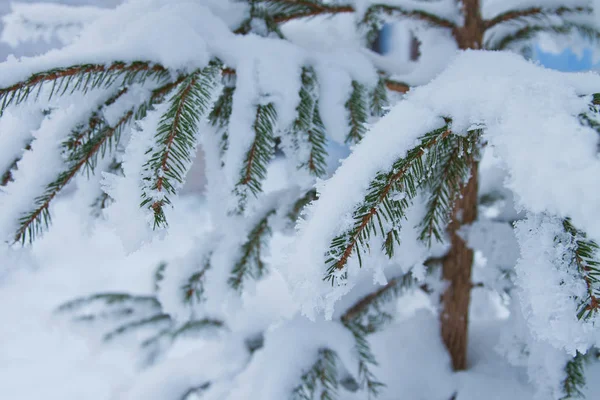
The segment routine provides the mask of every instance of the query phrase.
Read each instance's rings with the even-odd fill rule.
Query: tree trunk
[[[454,370],[466,370],[466,362],[468,338],[468,318],[471,286],[471,274],[473,258],[473,252],[456,232],[462,225],[472,223],[477,217],[478,181],[477,177],[478,169],[477,162],[474,160],[471,172],[471,177],[461,193],[461,198],[456,202],[452,220],[448,227],[448,232],[451,242],[450,250],[443,260],[442,272],[443,278],[449,285],[442,297],[441,332],[444,343],[450,354]]]
[[[442,309],[440,314],[441,330],[441,336],[450,355],[454,370],[464,370],[467,366],[468,325],[470,294],[472,286],[471,277],[473,258],[473,252],[457,234],[458,229],[463,225],[473,223],[477,216],[478,190],[478,163],[475,159],[472,164],[470,180],[461,190],[460,198],[456,201],[451,222],[448,227],[448,233],[451,245],[449,252],[443,259],[442,268],[443,279],[448,283],[448,287],[442,296]],[[478,49],[482,47],[483,35],[485,31],[483,19],[480,12],[480,0],[462,0],[464,25],[455,29],[453,33],[458,45],[462,49]]]

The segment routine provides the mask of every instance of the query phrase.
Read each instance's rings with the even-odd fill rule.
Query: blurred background
[[[0,41],[0,61],[4,61],[9,54],[14,54],[16,57],[36,55],[44,52],[51,48],[62,45],[57,38],[53,37],[48,41],[44,40],[30,41],[22,43],[16,46],[12,46],[3,41]],[[4,17],[10,12],[13,5],[40,3],[56,3],[68,5],[104,7],[114,7],[123,1],[121,0],[33,0],[0,0],[0,16]],[[0,32],[4,30],[4,19],[0,20]]]

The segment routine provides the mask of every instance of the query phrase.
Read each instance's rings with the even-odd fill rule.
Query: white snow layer
[[[452,128],[455,133],[465,132],[474,124],[482,124],[486,127],[484,138],[506,164],[510,176],[505,184],[516,193],[518,206],[537,213],[545,212],[573,219],[574,224],[595,238],[600,238],[600,192],[589,185],[600,173],[600,163],[596,148],[598,137],[595,131],[580,124],[578,115],[587,110],[590,98],[584,95],[600,91],[600,77],[596,74],[566,74],[544,69],[525,61],[520,56],[504,53],[467,51],[459,54],[446,70],[429,84],[415,89],[375,126],[331,178],[320,186],[320,200],[310,208],[307,220],[302,222],[294,248],[285,266],[298,300],[306,314],[313,317],[315,310],[328,310],[326,314],[331,315],[334,303],[349,290],[348,285],[334,288],[322,280],[324,272],[324,256],[332,238],[349,227],[354,206],[360,203],[369,184],[379,170],[388,170],[393,162],[417,144],[416,138],[442,125],[441,116],[453,118]]]

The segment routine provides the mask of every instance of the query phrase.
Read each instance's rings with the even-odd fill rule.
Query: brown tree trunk
[[[452,220],[448,227],[448,232],[451,242],[450,250],[443,260],[442,273],[443,278],[449,285],[442,296],[441,329],[442,338],[450,354],[454,370],[466,370],[466,364],[468,337],[468,322],[471,285],[471,274],[473,258],[473,252],[459,236],[456,231],[464,224],[472,223],[477,217],[478,186],[477,171],[478,173],[477,162],[473,162],[471,177],[461,193],[461,198],[456,202]]]
[[[448,232],[451,243],[450,250],[443,260],[442,267],[442,277],[448,283],[448,287],[442,296],[442,309],[440,314],[441,330],[441,336],[450,355],[454,370],[464,370],[467,366],[468,325],[470,294],[472,286],[471,277],[473,258],[473,252],[457,234],[458,229],[463,225],[472,223],[477,218],[478,188],[478,164],[476,160],[472,163],[470,179],[461,191],[460,197],[455,204],[452,219],[448,227]],[[484,24],[480,11],[480,0],[463,0],[463,7],[464,25],[455,29],[454,33],[458,46],[462,49],[478,49],[482,47]]]

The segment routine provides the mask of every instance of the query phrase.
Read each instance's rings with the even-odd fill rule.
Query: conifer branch
[[[569,218],[563,220],[563,228],[570,236],[574,246],[573,253],[573,261],[586,285],[586,291],[587,295],[584,299],[580,299],[580,303],[577,316],[580,319],[586,320],[593,316],[600,308],[600,262],[598,256],[600,253],[600,247],[595,241],[587,239],[585,233],[578,230],[573,226]]]
[[[191,388],[190,388],[183,393],[179,398],[179,400],[192,400],[200,398],[200,396],[210,388],[211,384],[210,382],[206,382],[202,384]]]
[[[303,153],[304,148],[308,146],[308,152],[306,160],[301,163],[297,168],[302,168],[306,167],[312,175],[319,177],[325,175],[326,159],[327,158],[325,128],[320,116],[318,104],[318,84],[315,72],[313,68],[304,66],[302,71],[301,80],[302,84],[299,94],[300,102],[296,109],[297,117],[293,124],[292,129],[293,139],[297,152]]]
[[[337,399],[338,379],[337,365],[339,360],[337,354],[332,350],[325,348],[319,350],[317,359],[310,369],[301,376],[301,383],[291,392],[291,400],[333,400]]]
[[[352,306],[342,315],[341,320],[344,324],[355,323],[360,323],[361,319],[372,311],[382,314],[381,305],[397,297],[402,290],[411,287],[416,281],[411,272],[398,277],[390,279],[387,284],[373,292],[363,297]],[[379,326],[370,323],[366,325],[363,324],[365,331],[372,333],[378,330]]]
[[[358,205],[353,214],[354,223],[352,228],[334,238],[331,242],[326,261],[327,269],[325,280],[330,280],[333,286],[338,271],[343,270],[352,254],[357,253],[360,265],[362,265],[358,245],[368,250],[368,244],[371,234],[377,234],[376,222],[382,235],[386,234],[383,229],[382,218],[393,224],[397,224],[404,216],[404,212],[412,199],[416,196],[417,187],[424,181],[426,181],[424,156],[426,152],[435,151],[436,146],[448,138],[451,132],[448,124],[443,127],[432,131],[421,137],[421,144],[407,152],[405,157],[398,159],[388,172],[379,172],[370,184],[368,191],[362,203]],[[399,194],[400,198],[394,198],[394,194]]]
[[[389,104],[389,100],[387,95],[387,91],[389,80],[380,77],[377,84],[371,93],[371,108],[370,110],[371,116],[377,117],[381,117],[385,115]]]
[[[303,196],[296,201],[288,214],[288,217],[292,223],[295,223],[299,217],[302,210],[306,206],[313,201],[317,199],[317,193],[315,189],[311,189]]]
[[[444,143],[445,150],[441,151],[439,159],[429,164],[438,166],[434,170],[431,180],[431,193],[427,205],[427,211],[420,225],[421,227],[420,239],[430,245],[433,237],[439,242],[443,242],[443,236],[454,208],[454,204],[462,188],[466,182],[472,165],[472,161],[475,155],[478,135],[471,134],[466,137],[454,136]]]
[[[141,328],[152,326],[165,325],[168,327],[172,326],[173,321],[170,315],[161,313],[150,317],[135,321],[124,324],[109,332],[104,335],[103,338],[106,341],[110,341],[119,336]]]
[[[586,382],[584,366],[585,366],[587,355],[577,352],[576,356],[565,364],[565,378],[562,383],[562,387],[564,395],[560,400],[584,399],[585,397],[582,391],[584,389]]]
[[[120,306],[135,307],[146,307],[151,311],[159,311],[161,306],[157,299],[153,296],[137,296],[126,293],[99,293],[86,297],[78,298],[62,304],[57,308],[56,312],[61,313],[70,312],[68,313],[76,312],[88,306],[98,303],[108,307]]]
[[[222,320],[207,318],[196,320],[191,320],[186,322],[181,326],[173,331],[170,335],[173,340],[174,340],[184,335],[187,335],[204,331],[211,328],[216,328],[220,329],[225,328],[225,324]]]
[[[221,94],[215,103],[211,112],[207,118],[213,127],[217,127],[221,137],[220,140],[220,155],[222,159],[229,146],[229,136],[228,127],[232,111],[233,99],[233,95],[235,91],[235,86],[225,86]],[[224,164],[222,161],[222,167]]]
[[[197,145],[197,137],[200,120],[210,111],[214,92],[218,87],[221,69],[220,64],[214,62],[204,69],[196,71],[184,79],[170,100],[170,106],[166,112],[161,118],[154,138],[156,145],[149,153],[149,158],[143,167],[150,176],[146,178],[140,206],[144,207],[148,206],[154,212],[154,228],[167,226],[163,206],[171,204],[168,195],[176,195],[178,191],[178,186],[183,184]]]
[[[268,238],[271,234],[271,229],[269,225],[269,219],[271,215],[275,214],[275,210],[270,210],[258,222],[250,232],[246,241],[241,248],[241,255],[233,268],[228,282],[233,289],[240,291],[242,288],[245,280],[249,278],[257,280],[261,278],[266,272],[266,267],[262,257],[263,246],[265,246]]]
[[[349,114],[349,120],[350,130],[345,140],[346,144],[356,144],[363,138],[367,131],[367,124],[369,112],[369,106],[367,96],[367,91],[364,85],[361,84],[356,81],[352,81],[352,91],[350,97],[346,103],[345,106]]]
[[[164,280],[165,274],[166,268],[167,270],[168,265],[166,262],[162,261],[157,266],[154,273],[153,280],[153,285],[154,291],[155,293],[159,292],[160,288],[160,283]]]
[[[319,1],[311,0],[256,0],[255,3],[262,6],[264,11],[269,15],[273,22],[278,23],[283,23],[294,19],[315,17],[321,15],[333,15],[343,13],[349,13],[354,12],[354,8],[348,5],[333,5],[323,4]]]
[[[547,33],[561,36],[576,32],[584,38],[593,42],[600,42],[600,30],[590,25],[568,21],[564,21],[561,25],[528,25],[515,31],[502,36],[498,38],[494,36],[487,40],[484,47],[489,50],[506,50],[516,43],[529,41],[537,35],[541,33]]]
[[[174,81],[154,90],[149,100],[124,113],[114,126],[109,126],[101,116],[102,110],[111,105],[127,92],[126,87],[122,89],[109,99],[96,111],[92,113],[85,128],[79,127],[62,146],[67,158],[67,166],[57,177],[54,181],[47,185],[43,194],[34,199],[35,209],[21,216],[19,220],[19,227],[16,231],[14,241],[25,243],[28,237],[30,243],[51,223],[51,217],[49,207],[52,201],[82,168],[87,168],[90,172],[94,171],[97,157],[110,149],[114,149],[119,142],[122,132],[132,120],[138,120],[144,118],[150,106],[161,99],[173,86]]]
[[[372,4],[367,10],[363,18],[362,23],[365,24],[375,19],[377,14],[396,15],[414,20],[425,22],[429,25],[440,28],[444,28],[452,30],[456,28],[456,24],[451,21],[434,14],[422,10],[414,9],[407,9],[400,6],[396,6],[387,4]]]
[[[25,80],[4,88],[0,88],[0,115],[10,104],[18,104],[29,98],[37,89],[36,98],[38,97],[44,84],[52,83],[49,99],[56,95],[64,95],[68,90],[71,94],[77,91],[86,92],[93,89],[107,88],[122,77],[121,85],[130,85],[134,83],[140,83],[150,79],[157,81],[166,80],[169,76],[168,70],[160,65],[147,62],[135,62],[129,63],[115,62],[109,65],[93,64],[76,65],[64,68],[58,68],[34,74]]]
[[[356,341],[356,347],[359,358],[359,383],[366,388],[369,398],[376,397],[379,391],[384,385],[377,380],[369,368],[370,365],[378,365],[370,348],[367,335],[374,333],[382,329],[385,324],[393,318],[388,312],[384,311],[383,306],[396,298],[403,290],[412,286],[416,281],[410,272],[399,277],[391,279],[386,285],[360,299],[343,314],[340,321],[351,331]]]
[[[326,145],[326,139],[325,128],[320,116],[318,108],[318,101],[315,105],[315,109],[313,117],[313,125],[306,133],[308,137],[308,143],[310,144],[310,148],[308,160],[304,163],[299,166],[301,167],[306,166],[312,175],[319,177],[325,176],[326,170],[326,158],[327,154]]]
[[[316,17],[322,15],[334,15],[344,13],[353,13],[357,10],[351,5],[339,5],[325,4],[320,1],[312,0],[255,0],[255,4],[262,6],[264,11],[272,22],[278,24],[287,22],[295,19]],[[366,24],[369,20],[374,18],[376,14],[383,13],[390,15],[399,15],[404,17],[422,21],[434,26],[451,29],[455,29],[455,24],[450,21],[431,13],[421,10],[414,10],[406,9],[402,7],[385,4],[373,4],[368,9],[362,22]],[[235,33],[243,33],[246,31],[240,28]]]
[[[256,115],[253,127],[255,135],[254,139],[246,153],[241,173],[240,179],[234,190],[239,200],[239,206],[238,211],[242,211],[245,207],[249,192],[256,197],[262,190],[262,182],[266,177],[267,167],[273,156],[275,151],[274,137],[277,113],[273,102],[266,105],[258,105],[256,108]]]
[[[195,300],[198,303],[204,301],[204,288],[206,276],[206,272],[210,269],[210,255],[207,255],[202,264],[202,268],[198,271],[193,274],[187,279],[187,283],[182,287],[183,293],[183,299],[185,303],[190,303]]]
[[[358,382],[362,387],[366,389],[369,400],[377,397],[381,388],[386,385],[380,382],[379,382],[371,371],[369,367],[378,365],[374,355],[371,350],[367,337],[370,332],[367,328],[357,321],[348,321],[343,323],[346,328],[350,330],[354,337],[355,341],[355,347],[358,357]]]
[[[19,227],[15,234],[14,241],[25,243],[26,239],[29,238],[29,243],[33,241],[37,235],[41,233],[42,229],[50,224],[51,218],[49,210],[50,203],[56,196],[71,180],[83,167],[93,168],[94,164],[94,159],[103,148],[108,145],[113,139],[117,142],[122,130],[130,121],[134,115],[133,110],[130,110],[121,117],[114,127],[108,126],[104,126],[96,131],[85,143],[75,149],[69,156],[66,169],[62,171],[54,181],[47,185],[44,194],[34,199],[35,209],[21,216],[19,220]]]
[[[593,10],[588,7],[563,7],[551,8],[533,7],[521,10],[510,10],[502,13],[489,20],[484,21],[485,29],[489,29],[501,23],[514,22],[514,21],[529,17],[535,17],[537,18],[555,16],[561,16],[568,13],[579,14],[591,13]]]
[[[592,95],[592,100],[589,105],[588,111],[580,114],[579,117],[581,124],[595,130],[600,136],[600,94],[597,93]]]

